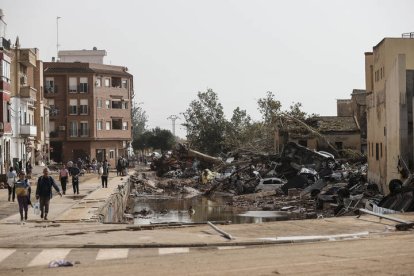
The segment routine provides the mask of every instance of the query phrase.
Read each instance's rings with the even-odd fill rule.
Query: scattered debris
[[[50,268],[63,267],[67,267],[75,265],[71,262],[67,260],[63,259],[57,259],[59,260],[54,260],[49,263],[48,267]]]
[[[188,146],[179,144],[176,149],[163,155],[153,156],[150,169],[156,172],[138,173],[131,177],[133,184],[132,195],[141,198],[161,197],[166,198],[189,198],[201,195],[211,197],[215,194],[225,194],[227,205],[245,210],[279,211],[288,212],[290,218],[300,219],[349,215],[353,215],[358,209],[367,207],[372,209],[382,207],[392,209],[396,206],[405,211],[414,209],[414,190],[401,189],[396,185],[395,193],[384,198],[380,193],[377,185],[367,183],[367,165],[362,158],[344,160],[335,158],[339,152],[314,151],[302,146],[292,142],[286,144],[280,154],[270,154],[241,149],[219,157],[214,157],[192,150]],[[163,213],[162,210],[143,210],[132,213],[146,217]]]
[[[219,228],[212,223],[208,221],[207,224],[210,226],[219,233],[223,235],[223,237],[228,238],[226,239],[232,240],[234,239],[231,235],[224,231]]]

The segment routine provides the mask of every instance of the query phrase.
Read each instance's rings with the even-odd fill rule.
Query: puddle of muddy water
[[[188,199],[180,198],[153,197],[137,197],[135,201],[134,211],[135,213],[134,224],[140,224],[163,223],[171,222],[188,223],[194,223],[210,221],[230,221],[233,223],[258,223],[271,221],[286,220],[293,218],[291,214],[287,212],[269,211],[250,211],[237,209],[230,206],[226,205],[224,198],[220,197],[212,199],[204,197],[196,197]],[[147,215],[137,214],[143,210],[152,211]],[[188,211],[191,207],[195,210],[194,214]]]

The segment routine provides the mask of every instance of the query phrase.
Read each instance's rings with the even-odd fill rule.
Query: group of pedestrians
[[[7,179],[8,195],[8,201],[12,200],[14,203],[16,196],[18,202],[20,217],[22,222],[27,220],[28,216],[28,206],[30,205],[33,207],[31,200],[31,186],[29,181],[24,170],[21,170],[17,173],[13,167],[10,167],[9,171],[6,175]],[[60,190],[52,176],[49,176],[49,172],[48,168],[44,168],[43,175],[39,177],[37,183],[35,196],[39,203],[40,215],[42,219],[47,220],[47,216],[49,211],[49,203],[52,196],[52,187],[57,191],[60,196],[62,196]]]
[[[76,163],[77,162],[68,162],[68,165],[63,165],[58,174],[59,180],[61,184],[61,190],[53,177],[49,175],[49,168],[43,168],[43,175],[38,178],[37,181],[35,196],[37,201],[36,206],[33,206],[31,199],[31,186],[28,178],[24,170],[17,171],[11,166],[7,175],[8,201],[13,201],[14,203],[16,196],[18,201],[20,217],[22,222],[26,221],[28,216],[28,207],[31,206],[35,208],[39,208],[41,219],[48,220],[49,206],[53,189],[61,196],[66,194],[69,177],[72,177],[73,194],[79,194],[79,178],[81,171]],[[97,170],[101,180],[102,188],[108,188],[108,181],[110,165],[106,159],[104,162],[97,164]]]

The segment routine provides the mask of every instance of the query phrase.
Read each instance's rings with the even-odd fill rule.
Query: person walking
[[[40,204],[40,209],[41,213],[40,217],[45,219],[43,220],[47,220],[47,216],[49,211],[49,206],[50,200],[52,197],[52,187],[57,191],[60,196],[62,196],[62,195],[54,179],[50,176],[49,177],[49,172],[48,168],[44,168],[43,171],[43,176],[39,176],[36,189],[36,199],[38,199]]]
[[[102,173],[101,178],[102,184],[102,188],[107,188],[108,181],[109,169],[109,165],[106,159],[105,160],[102,165]]]
[[[73,190],[74,194],[79,194],[79,177],[81,172],[79,168],[78,168],[76,164],[75,165],[74,163],[69,172],[72,177],[72,182]]]
[[[66,187],[69,174],[69,172],[65,165],[63,165],[59,172],[59,181],[60,179],[63,195],[65,195],[66,191]]]
[[[29,181],[25,178],[25,174],[22,170],[19,174],[19,178],[15,185],[18,204],[19,206],[19,210],[20,214],[21,222],[26,221],[28,216],[28,206],[30,203],[30,199],[31,189]],[[23,214],[23,210],[24,212],[24,217]]]
[[[6,175],[7,179],[8,197],[8,201],[10,201],[12,198],[13,203],[15,200],[15,183],[17,178],[17,174],[13,167],[10,167],[9,171]]]

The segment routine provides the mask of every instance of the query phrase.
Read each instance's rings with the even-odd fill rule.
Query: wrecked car
[[[267,178],[261,179],[255,189],[255,192],[266,191],[274,191],[277,189],[281,188],[286,182],[286,181],[280,178],[272,177],[274,178]]]

